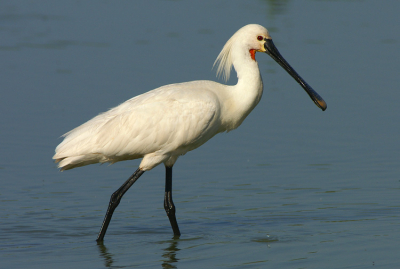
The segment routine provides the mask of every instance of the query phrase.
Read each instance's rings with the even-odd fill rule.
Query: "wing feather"
[[[199,90],[201,83],[192,82],[190,83],[168,85],[135,97],[108,111],[99,115],[64,135],[64,140],[56,149],[56,153],[53,158],[60,162],[59,167],[70,165],[66,169],[98,162],[115,162],[120,160],[141,158],[147,154],[157,152],[161,154],[184,154],[204,143],[218,132],[218,123],[220,111],[219,101],[215,93],[206,89]],[[67,162],[68,157],[73,163]]]

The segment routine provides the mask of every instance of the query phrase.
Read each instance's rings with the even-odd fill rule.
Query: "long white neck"
[[[230,98],[227,114],[229,118],[229,122],[228,131],[237,128],[255,107],[259,102],[261,98],[263,90],[263,85],[262,80],[258,66],[258,63],[252,59],[249,51],[243,51],[237,50],[233,52],[233,66],[237,73],[238,81],[236,85],[230,86],[228,90]]]

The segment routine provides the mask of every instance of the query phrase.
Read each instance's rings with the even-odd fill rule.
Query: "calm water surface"
[[[399,265],[400,217],[399,119],[400,52],[398,1],[289,1],[0,1],[0,153],[0,268],[314,268],[395,268]],[[238,130],[215,137],[205,145],[181,158],[174,167],[174,199],[182,236],[175,240],[163,208],[164,170],[161,166],[145,173],[124,197],[113,218],[103,245],[97,245],[95,240],[111,195],[137,168],[139,161],[124,162],[113,165],[94,165],[60,173],[51,159],[61,135],[94,116],[136,95],[165,84],[201,79],[216,80],[212,64],[224,44],[235,31],[247,23],[258,23],[267,27],[281,53],[310,85],[316,89],[328,103],[327,111],[321,112],[298,85],[269,56],[257,54],[265,88],[263,99]],[[229,84],[237,82],[233,74]]]

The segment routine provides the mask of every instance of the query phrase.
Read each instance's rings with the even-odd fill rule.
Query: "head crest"
[[[230,74],[232,67],[233,63],[231,55],[231,52],[232,46],[237,36],[235,33],[229,40],[228,40],[219,54],[212,67],[217,66],[217,75],[218,77],[222,76],[225,81],[229,81]]]

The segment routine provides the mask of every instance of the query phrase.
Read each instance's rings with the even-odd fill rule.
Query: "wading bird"
[[[103,241],[106,232],[114,211],[125,193],[145,171],[149,170],[164,162],[166,173],[164,206],[175,236],[179,236],[180,232],[175,215],[175,208],[172,198],[172,168],[179,156],[197,148],[219,133],[230,131],[239,127],[244,120],[259,102],[263,91],[263,83],[255,56],[256,52],[263,52],[269,55],[291,75],[303,88],[319,108],[325,110],[327,106],[325,102],[296,72],[281,55],[275,46],[267,29],[259,25],[251,24],[240,28],[227,42],[214,63],[217,67],[217,74],[229,79],[232,65],[237,73],[238,81],[236,85],[230,86],[210,81],[195,81],[163,86],[135,97],[95,117],[64,135],[64,140],[56,147],[54,158],[61,171],[96,163],[114,162],[143,158],[138,168],[134,173],[121,187],[112,194],[107,211],[98,236],[97,241]]]

